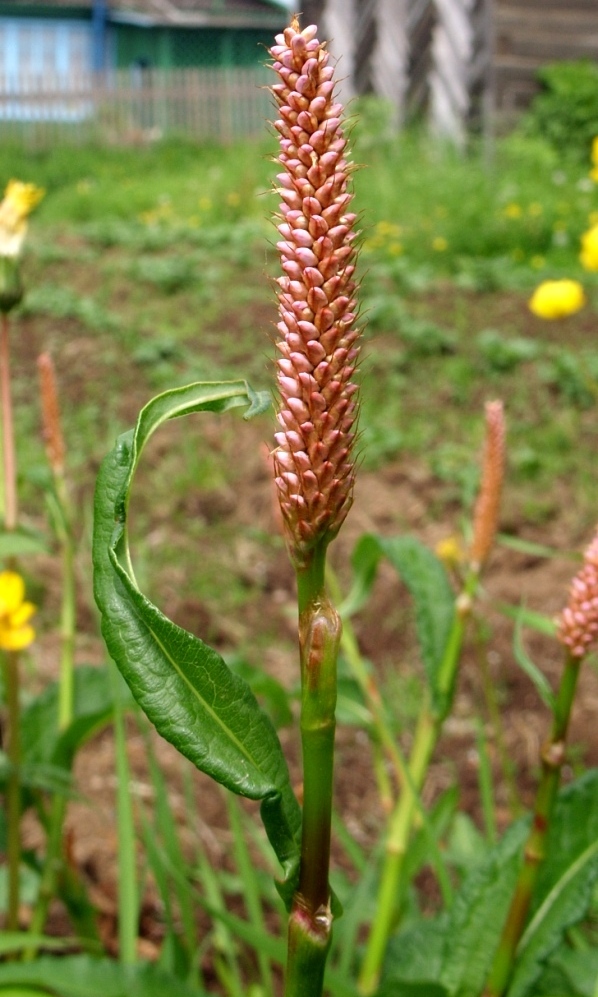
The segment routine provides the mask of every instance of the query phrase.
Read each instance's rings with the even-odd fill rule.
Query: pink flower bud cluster
[[[282,199],[277,222],[283,276],[279,278],[278,367],[280,406],[274,458],[277,489],[291,554],[297,565],[305,565],[314,546],[335,537],[352,503],[354,464],[351,455],[357,411],[353,378],[357,357],[355,254],[354,214],[347,212],[352,196],[348,191],[349,166],[344,157],[346,142],[341,125],[342,106],[333,99],[333,74],[324,45],[318,41],[315,25],[301,30],[295,18],[270,50],[280,82],[272,87],[280,115],[274,126],[281,136],[278,160],[284,171],[277,175],[277,192]]]
[[[581,658],[589,651],[598,638],[598,532],[585,552],[583,566],[571,583],[568,605],[561,615],[558,636],[559,640],[568,648],[572,656]]]

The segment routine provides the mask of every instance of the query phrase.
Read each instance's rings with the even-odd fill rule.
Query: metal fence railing
[[[272,117],[272,101],[267,89],[268,71],[260,66],[240,69],[211,69],[195,68],[170,70],[132,69],[78,77],[16,76],[0,78],[0,141],[12,138],[34,145],[46,145],[59,141],[77,144],[94,141],[116,143],[139,143],[169,136],[183,136],[200,140],[210,139],[225,143],[263,133],[265,120]]]

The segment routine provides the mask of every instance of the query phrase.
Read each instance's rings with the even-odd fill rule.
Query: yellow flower
[[[503,213],[505,217],[512,219],[520,218],[522,214],[522,209],[520,205],[516,203],[512,202],[505,206]]]
[[[401,229],[399,225],[383,220],[376,223],[375,227],[378,234],[393,237],[400,235]]]
[[[530,260],[530,266],[535,269],[542,269],[545,265],[546,261],[544,257],[540,255],[534,255]]]
[[[463,551],[458,539],[453,535],[443,539],[436,544],[435,551],[438,558],[449,568],[454,568],[460,564],[463,560]]]
[[[20,575],[12,571],[2,571],[0,575],[0,649],[7,651],[14,651],[22,649],[30,645],[35,637],[35,631],[28,621],[35,611],[34,605],[24,600],[25,590],[24,581]]]
[[[594,224],[587,232],[582,235],[581,240],[582,247],[579,258],[582,265],[585,269],[592,271],[598,270],[598,224]]]
[[[45,191],[30,183],[25,183],[15,180],[10,180],[6,188],[4,198],[0,204],[0,256],[16,257],[20,254],[27,227],[26,219],[39,202],[43,198]]]
[[[226,198],[227,204],[231,206],[235,206],[239,205],[241,200],[240,196],[238,192],[232,191],[227,194]]]
[[[537,287],[528,303],[530,310],[538,317],[550,320],[562,318],[574,314],[585,305],[585,296],[581,284],[577,281],[569,279],[544,281]]]
[[[594,167],[598,167],[598,136],[595,136],[592,142],[591,151],[591,160]]]
[[[445,251],[448,247],[448,241],[442,236],[436,236],[432,241],[432,248],[434,251],[441,252]]]
[[[533,217],[538,217],[543,214],[543,209],[542,205],[538,202],[532,202],[528,207],[528,214]]]

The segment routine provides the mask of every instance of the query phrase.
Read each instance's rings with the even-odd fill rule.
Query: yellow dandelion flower
[[[241,198],[237,191],[232,191],[227,194],[226,199],[228,205],[233,206],[237,206],[241,203]]]
[[[44,196],[45,191],[30,183],[25,183],[15,180],[10,180],[6,188],[4,198],[0,204],[0,256],[16,257],[20,254],[26,232],[28,216]]]
[[[397,256],[402,254],[404,250],[403,245],[399,242],[391,242],[388,247],[388,251],[391,256]]]
[[[2,571],[0,575],[0,649],[7,651],[13,651],[20,650],[30,645],[35,637],[35,632],[29,621],[35,610],[35,605],[24,600],[25,590],[24,581],[18,573],[11,571]]]
[[[581,250],[579,258],[582,265],[585,269],[592,271],[598,271],[598,224],[591,227],[581,238]]]
[[[507,204],[503,210],[503,215],[510,219],[516,219],[521,217],[522,213],[522,206],[515,202],[510,202],[512,203]]]
[[[198,201],[198,207],[203,211],[209,211],[212,206],[212,199],[206,196],[202,196]]]
[[[592,142],[591,151],[591,159],[593,166],[598,168],[598,136],[595,136]]]
[[[530,266],[534,269],[542,269],[545,265],[546,261],[544,257],[540,255],[534,255],[530,260]]]
[[[437,252],[443,252],[447,250],[448,246],[448,242],[446,238],[442,236],[436,236],[432,241],[432,249]]]
[[[577,281],[569,279],[544,281],[537,287],[528,303],[529,309],[538,317],[549,320],[559,319],[575,314],[585,305],[585,295],[581,284]]]
[[[532,202],[528,207],[528,214],[533,217],[539,217],[543,212],[543,207],[541,203],[537,202]]]

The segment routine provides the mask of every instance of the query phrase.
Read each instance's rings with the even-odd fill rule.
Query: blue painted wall
[[[39,18],[24,18],[0,16],[0,76],[11,78],[18,74],[51,76],[55,74],[64,75],[74,75],[88,73],[92,68],[93,44],[92,28],[90,22],[74,20],[59,20]]]

